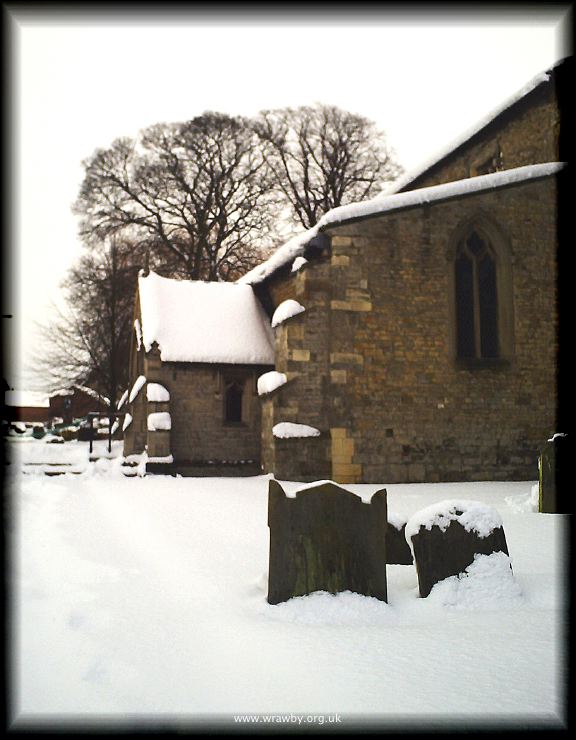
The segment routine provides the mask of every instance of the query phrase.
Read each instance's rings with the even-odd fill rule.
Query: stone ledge
[[[350,262],[350,257],[347,255],[343,255],[333,254],[331,258],[331,265],[334,267],[345,267],[349,266]]]
[[[342,236],[332,236],[331,242],[332,248],[337,247],[347,247],[352,245],[352,237]]]
[[[287,359],[296,362],[310,362],[310,351],[301,349],[289,349],[287,353]]]
[[[330,360],[331,364],[343,363],[344,364],[364,364],[364,358],[361,354],[357,353],[340,353],[336,352],[330,354]]]
[[[330,428],[330,433],[332,438],[345,437],[347,437],[350,431],[346,428],[342,428],[332,427],[334,428]]]
[[[155,470],[149,470],[149,466],[154,464],[147,463],[146,471],[158,474],[179,475],[186,477],[218,477],[222,476],[239,477],[257,476],[262,474],[262,467],[260,463],[255,461],[211,462],[206,461],[190,462],[176,462],[170,465],[164,464],[156,464]]]
[[[347,371],[345,370],[336,369],[336,370],[332,369],[330,372],[330,379],[333,384],[347,384]]]
[[[361,312],[367,312],[372,311],[372,303],[367,301],[351,301],[331,300],[330,305],[332,310],[341,310]]]

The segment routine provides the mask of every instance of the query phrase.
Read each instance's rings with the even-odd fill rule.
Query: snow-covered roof
[[[49,401],[45,393],[21,390],[9,390],[5,392],[5,405],[12,407],[28,407],[49,408]]]
[[[566,164],[560,162],[533,164],[487,174],[390,195],[381,195],[369,200],[335,208],[328,212],[319,223],[324,227],[351,221],[360,218],[406,208],[509,186],[557,174]]]
[[[88,387],[78,384],[73,384],[72,388],[58,390],[50,394],[50,399],[59,396],[70,396],[74,395],[74,388],[97,400],[109,405],[110,401],[107,397]]]
[[[109,399],[105,396],[90,388],[79,384],[74,384],[73,387],[90,396],[96,400],[101,401],[109,405],[110,403]]]
[[[267,317],[250,286],[241,284],[168,279],[151,272],[146,276],[139,276],[139,290],[142,326],[142,340],[145,351],[149,351],[153,343],[157,341],[162,361],[274,365],[273,335]]]
[[[503,113],[511,108],[542,84],[549,82],[553,75],[553,70],[559,63],[547,71],[540,72],[514,94],[508,98],[479,121],[472,127],[468,129],[447,145],[428,158],[418,166],[391,184],[385,192],[389,194],[396,193],[405,188],[430,169],[457,150],[490,124]]]
[[[308,230],[293,237],[287,242],[276,250],[269,258],[259,265],[258,265],[239,279],[236,284],[245,284],[252,285],[263,281],[278,269],[289,263],[293,263],[297,257],[302,256],[308,244],[312,238],[318,234],[319,230],[319,223],[317,225]]]
[[[405,192],[386,195],[381,194],[371,199],[338,207],[327,212],[314,227],[294,237],[278,249],[264,262],[239,279],[238,283],[256,284],[265,280],[277,270],[304,254],[307,246],[312,239],[325,229],[361,218],[378,215],[400,209],[417,206],[503,187],[553,175],[559,172],[565,165],[560,162],[529,165]]]

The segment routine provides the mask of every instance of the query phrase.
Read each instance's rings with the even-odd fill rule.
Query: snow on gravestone
[[[319,482],[297,492],[295,496],[288,497],[277,481],[269,480],[268,523],[270,531],[268,602],[274,604],[317,591],[336,593],[349,590],[387,602],[386,559],[387,503],[385,489],[377,491],[366,504],[357,495],[330,482]]]
[[[501,518],[498,512],[492,507],[477,501],[459,500],[445,500],[420,510],[409,519],[406,525],[405,536],[412,550],[418,578],[420,597],[428,596],[434,585],[447,578],[464,572],[473,563],[475,554],[489,555],[500,551],[509,555]]]

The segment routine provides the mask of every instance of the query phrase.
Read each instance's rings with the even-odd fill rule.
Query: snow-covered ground
[[[481,564],[468,578],[439,583],[427,599],[419,598],[414,566],[387,565],[389,604],[353,593],[334,595],[318,593],[271,607],[266,601],[268,548],[267,507],[268,477],[228,478],[123,477],[119,457],[88,463],[88,443],[48,444],[30,439],[10,442],[7,480],[12,498],[7,525],[13,611],[11,677],[13,726],[106,722],[106,727],[161,724],[173,727],[229,727],[255,731],[269,726],[356,728],[365,724],[396,728],[509,726],[515,729],[564,726],[566,675],[565,633],[567,516],[535,513],[531,501],[532,482],[387,485],[389,510],[406,518],[437,501],[457,498],[480,501],[496,508],[503,520],[514,576],[503,581],[500,573]],[[48,461],[54,463],[71,462],[80,473],[49,477],[42,474],[43,466],[24,463]],[[381,485],[346,486],[364,497]],[[285,483],[291,493],[299,484]]]

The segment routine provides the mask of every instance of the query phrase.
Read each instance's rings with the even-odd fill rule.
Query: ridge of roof
[[[363,218],[401,209],[418,206],[495,189],[502,188],[555,175],[567,165],[562,162],[549,162],[522,166],[467,178],[387,195],[380,195],[370,200],[339,207],[328,212],[319,223],[324,228],[343,224]]]
[[[566,60],[566,58],[559,61],[546,70],[538,73],[514,93],[493,109],[485,116],[429,158],[393,183],[385,191],[386,195],[398,193],[414,182],[425,173],[432,169],[443,160],[453,154],[461,147],[486,128],[492,124],[502,115],[524,100],[527,96],[542,85],[552,81],[556,71]]]

